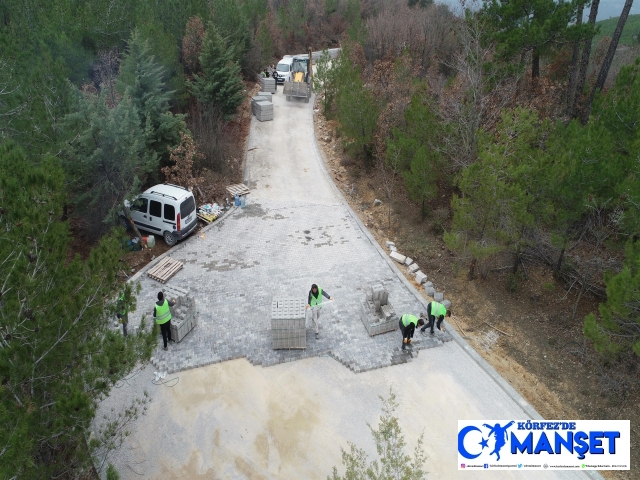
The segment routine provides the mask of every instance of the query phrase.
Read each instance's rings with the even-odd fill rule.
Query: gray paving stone
[[[410,266],[413,262],[413,259],[409,258],[410,257],[406,257],[404,263],[406,266]]]
[[[395,261],[403,265],[407,257],[401,254],[394,250],[390,253],[390,257]]]
[[[412,263],[408,268],[409,272],[415,274],[419,269],[419,267],[417,263]]]
[[[168,351],[161,350],[161,336],[151,363],[158,369],[174,372],[243,357],[255,365],[269,366],[314,356],[329,355],[356,373],[407,362],[420,350],[442,346],[442,341],[435,338],[417,338],[410,353],[400,350],[402,334],[396,331],[370,337],[360,319],[359,303],[365,296],[365,288],[375,283],[388,290],[396,312],[419,311],[421,306],[371,244],[345,206],[338,204],[330,206],[299,202],[268,201],[254,197],[248,207],[228,213],[224,220],[205,231],[205,238],[194,236],[182,242],[171,251],[171,257],[184,262],[184,268],[167,282],[167,287],[176,286],[186,290],[196,299],[198,323],[179,344],[171,343]],[[333,302],[324,300],[320,316],[320,339],[315,338],[310,318],[306,320],[306,350],[272,350],[271,318],[272,300],[279,297],[307,298],[311,283],[316,283],[334,298]],[[164,286],[143,274],[139,279],[142,289],[138,299],[138,310],[130,315],[130,330],[144,313],[151,318],[156,295]],[[265,244],[278,246],[265,254]]]
[[[436,302],[442,302],[444,299],[444,293],[442,292],[435,292],[435,295],[434,293],[433,297]]]
[[[427,277],[423,272],[419,271],[415,273],[415,279],[418,284],[421,284],[427,281]]]

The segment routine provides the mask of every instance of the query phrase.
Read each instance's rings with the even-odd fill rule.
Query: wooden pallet
[[[183,267],[183,263],[174,259],[167,257],[162,260],[156,265],[148,271],[147,275],[151,278],[163,284],[165,283]]]
[[[242,184],[234,184],[236,185],[231,185],[226,187],[227,192],[232,196],[234,196],[237,194],[240,196],[249,194],[250,192],[249,188],[246,185]]]
[[[215,215],[211,214],[202,213],[198,212],[197,217],[204,222],[204,223],[209,224],[216,220],[217,218]]]

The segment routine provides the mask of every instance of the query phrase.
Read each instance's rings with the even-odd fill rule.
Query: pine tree
[[[122,251],[115,236],[106,236],[84,261],[78,257],[68,260],[69,226],[59,220],[67,194],[62,172],[55,159],[46,156],[38,168],[13,144],[0,145],[0,229],[2,233],[0,244],[0,380],[0,478],[75,478],[86,476],[92,467],[90,454],[106,446],[104,436],[98,435],[88,444],[89,431],[97,405],[115,383],[127,375],[139,361],[149,359],[157,337],[151,332],[126,336],[108,326],[113,319],[115,300],[119,297],[117,273],[121,267]],[[129,286],[129,311],[136,307]],[[124,414],[122,418],[139,413],[138,408]],[[114,432],[115,423],[106,430]]]
[[[168,148],[180,144],[180,132],[186,129],[183,115],[174,115],[169,109],[174,92],[166,90],[165,81],[165,69],[155,61],[155,57],[150,54],[148,43],[136,29],[132,33],[122,60],[117,85],[119,91],[131,98],[131,103],[138,113],[141,125],[144,131],[147,149],[154,151],[161,160],[161,165],[167,165],[169,158]]]
[[[66,170],[74,201],[79,211],[91,218],[96,234],[101,231],[99,222],[109,223],[114,221],[124,199],[137,194],[149,175],[156,171],[158,165],[157,154],[146,146],[149,131],[146,136],[140,124],[139,114],[128,94],[124,96],[118,105],[111,109],[107,107],[104,96],[83,96],[77,92],[77,111],[64,119],[62,126],[69,140],[63,152],[63,166]]]
[[[585,336],[593,342],[597,351],[614,355],[633,350],[636,355],[640,356],[640,241],[631,241],[627,246],[623,271],[616,275],[607,272],[604,277],[607,290],[607,301],[599,306],[600,320],[592,313],[585,318],[584,329]]]
[[[234,59],[233,49],[228,49],[214,24],[210,23],[203,44],[203,48],[200,57],[200,63],[203,72],[201,76],[194,74],[194,81],[189,85],[192,92],[203,106],[218,108],[227,117],[234,115],[244,99],[244,87],[240,75],[240,67]]]

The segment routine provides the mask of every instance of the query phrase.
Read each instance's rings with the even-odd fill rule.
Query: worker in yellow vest
[[[404,350],[407,344],[411,344],[412,340],[416,327],[424,325],[424,320],[413,315],[409,314],[403,314],[399,321],[399,327],[403,337],[402,349]]]
[[[445,317],[450,317],[452,312],[443,305],[435,301],[431,301],[427,307],[427,311],[428,323],[420,330],[423,332],[428,328],[430,328],[430,334],[434,335],[434,324],[436,324],[438,330],[444,330],[441,325]]]
[[[155,305],[154,310],[154,317],[161,330],[164,345],[163,350],[168,351],[168,341],[172,341],[171,334],[171,317],[170,307],[174,307],[176,302],[165,299],[163,292],[159,292],[157,296],[158,300]]]
[[[319,337],[319,324],[318,320],[320,315],[320,310],[322,307],[322,296],[330,300],[334,299],[325,291],[324,291],[315,284],[312,284],[308,297],[307,309],[311,308],[312,318],[315,328],[315,335],[317,340]]]

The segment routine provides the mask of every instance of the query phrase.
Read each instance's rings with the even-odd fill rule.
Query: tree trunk
[[[473,279],[475,275],[476,260],[474,257],[471,262],[470,267],[468,274],[468,276],[469,280],[473,280]]]
[[[579,73],[577,79],[575,93],[572,106],[569,113],[572,118],[578,118],[578,102],[583,92],[586,79],[587,70],[588,68],[593,37],[592,36],[584,39]],[[600,0],[593,0],[590,11],[589,18],[589,25],[594,27],[598,11]]]
[[[126,216],[126,218],[133,230],[136,236],[138,237],[140,242],[142,242],[142,236],[139,231],[137,227],[131,217],[130,210],[125,204],[124,207],[124,212]]]
[[[626,0],[624,7],[620,16],[610,44],[597,78],[596,82],[592,90],[583,112],[583,123],[585,123],[588,119],[596,92],[603,88],[618,45],[619,40],[634,0]]]
[[[572,109],[578,73],[578,65],[580,50],[580,42],[578,39],[574,45],[572,56],[570,78],[567,91],[567,105],[568,109]],[[576,25],[578,26],[582,24],[583,10],[584,6],[580,4],[577,14]]]
[[[521,252],[517,251],[515,253],[514,263],[512,269],[512,273],[515,274],[517,273],[519,267],[520,259],[520,253]]]
[[[540,76],[540,56],[539,52],[534,50],[532,57],[532,79],[535,80],[539,78]]]
[[[559,255],[556,265],[555,270],[556,278],[557,278],[561,269],[564,257],[565,251],[565,247],[563,246]]]
[[[426,202],[426,199],[423,198],[421,208],[421,220],[423,223],[426,216],[426,210],[425,206]]]

